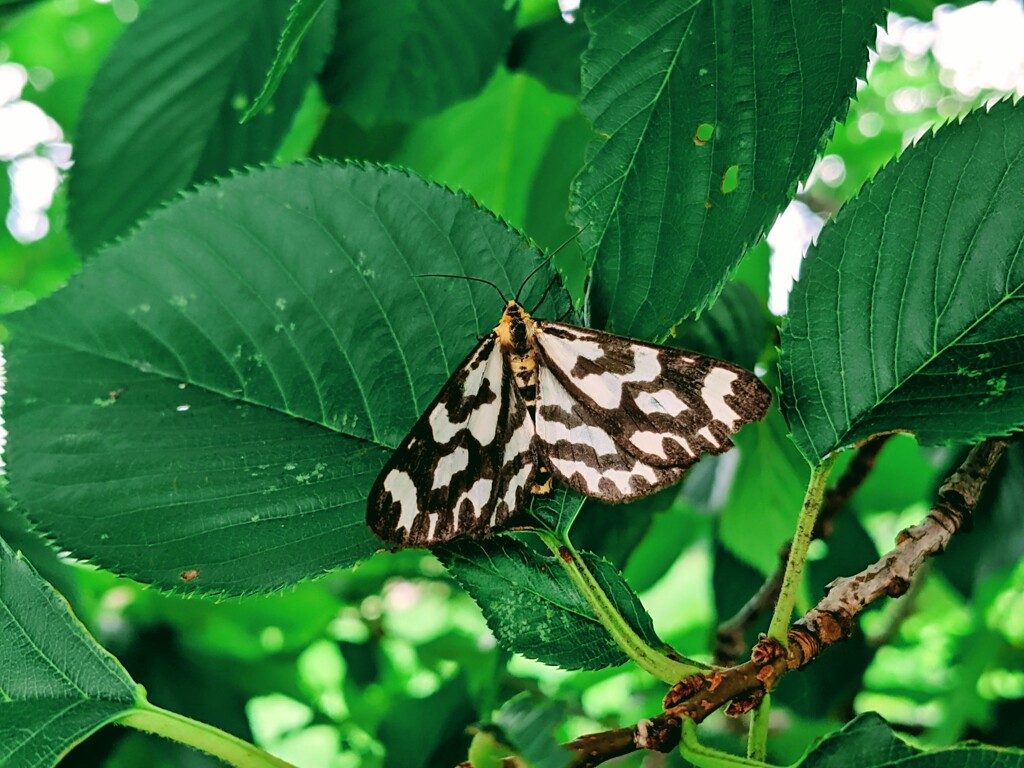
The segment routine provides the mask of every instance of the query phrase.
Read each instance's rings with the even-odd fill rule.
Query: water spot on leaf
[[[702,123],[697,126],[694,137],[694,143],[698,146],[703,146],[712,138],[714,131],[714,125],[710,123]]]
[[[723,194],[728,194],[736,190],[738,186],[740,165],[732,165],[728,167],[723,175],[721,189]]]

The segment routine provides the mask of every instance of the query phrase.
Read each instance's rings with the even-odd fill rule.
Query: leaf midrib
[[[329,425],[285,409],[281,409],[216,387],[189,380],[188,385],[235,402],[239,402],[258,407],[320,427],[338,435],[391,451],[393,447],[370,438],[343,432]],[[169,382],[180,382],[181,378],[151,364],[145,371],[130,362],[110,354],[68,343],[66,340],[56,340],[43,334],[37,333],[23,326],[18,333],[22,339],[34,337],[61,349],[98,358],[105,361],[122,365],[145,376],[154,375]]]

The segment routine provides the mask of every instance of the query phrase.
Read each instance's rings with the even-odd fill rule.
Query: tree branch
[[[754,708],[767,691],[771,691],[785,674],[808,665],[828,647],[846,638],[852,630],[856,618],[866,607],[883,596],[898,597],[907,592],[921,566],[933,555],[940,554],[976,507],[985,483],[1009,444],[1009,438],[991,438],[974,446],[960,466],[942,484],[932,509],[921,523],[900,533],[894,549],[860,573],[833,581],[821,601],[788,629],[786,650],[778,643],[764,638],[754,649],[749,661],[734,667],[692,675],[669,691],[663,712],[634,726],[583,736],[565,745],[577,754],[573,768],[592,768],[610,759],[644,748],[668,753],[678,745],[683,717],[699,722],[728,703],[727,714],[741,714]]]
[[[777,600],[781,590],[791,545],[787,543],[779,552],[779,563],[775,571],[768,577],[760,588],[734,616],[720,624],[716,633],[715,664],[719,666],[733,666],[746,650],[745,636],[747,631],[758,617],[771,611]],[[879,435],[864,441],[857,450],[853,458],[836,484],[827,490],[812,535],[813,540],[827,538],[832,532],[838,513],[843,509],[874,467],[879,453],[892,435]]]

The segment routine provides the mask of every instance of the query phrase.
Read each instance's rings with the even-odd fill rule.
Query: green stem
[[[754,761],[765,762],[767,755],[768,728],[770,716],[770,694],[766,693],[764,699],[752,712],[748,731],[747,752],[747,757]]]
[[[761,760],[733,755],[704,745],[699,742],[697,735],[697,725],[691,718],[683,717],[682,724],[680,750],[684,758],[691,764],[697,768],[772,768]]]
[[[275,757],[236,737],[212,726],[160,708],[142,699],[135,709],[118,718],[116,723],[172,740],[204,752],[238,768],[296,768],[292,764]]]
[[[822,505],[827,480],[835,460],[832,456],[813,469],[811,475],[792,542],[781,589],[768,630],[768,637],[778,641],[783,647],[787,647],[787,634],[802,578],[808,550],[813,534],[815,524]]]
[[[651,647],[628,623],[602,588],[579,554],[567,539],[559,540],[556,535],[547,531],[535,531],[554,554],[574,584],[594,611],[596,617],[613,639],[637,665],[663,682],[673,685],[689,675],[708,669],[707,665],[685,658],[676,660]]]
[[[778,642],[784,648],[788,645],[787,634],[801,583],[808,550],[817,518],[822,506],[827,480],[835,460],[833,456],[812,469],[811,475],[792,542],[781,589],[768,630],[768,637]],[[764,762],[767,752],[768,727],[771,707],[768,693],[753,712],[748,734],[747,754],[750,759]]]

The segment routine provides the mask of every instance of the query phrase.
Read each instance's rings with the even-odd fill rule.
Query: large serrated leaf
[[[627,657],[597,620],[591,608],[554,557],[541,555],[515,539],[503,536],[481,541],[463,541],[436,551],[439,558],[481,606],[488,623],[501,645],[506,649],[563,669],[600,669],[625,663]],[[636,632],[655,647],[661,647],[649,616],[621,575],[610,563],[589,553],[582,553],[585,562],[601,586]]]
[[[807,458],[817,462],[832,451],[875,434],[897,430],[912,431],[922,443],[965,442],[1019,428],[1024,420],[1024,219],[1024,110],[1006,101],[928,136],[883,170],[822,232],[816,247],[811,250],[790,300],[790,315],[782,333],[780,369],[783,377],[783,407],[795,441]]]
[[[333,16],[326,13],[312,26],[294,62],[281,79],[272,106],[242,126],[238,120],[261,89],[288,14],[290,0],[155,0],[118,41],[94,80],[77,128],[75,165],[70,178],[68,226],[79,249],[88,252],[121,235],[147,211],[192,184],[272,158],[304,96],[306,88],[327,55]]]
[[[593,37],[584,58],[582,109],[605,139],[592,145],[573,190],[572,219],[579,226],[589,225],[580,238],[595,268],[591,295],[594,324],[637,338],[659,338],[690,312],[705,307],[743,255],[786,204],[798,180],[806,174],[835,120],[845,115],[858,77],[864,75],[870,41],[886,4],[880,0],[831,3],[802,0],[788,2],[732,0],[681,3],[600,1],[584,5],[584,16]]]
[[[799,763],[800,768],[890,768],[961,768],[966,765],[975,768],[1019,768],[1024,765],[1024,751],[990,746],[970,741],[953,747],[928,751],[918,749],[904,742],[879,715],[869,712],[854,719],[840,731],[826,738]]]
[[[202,190],[161,211],[125,242],[99,255],[66,289],[9,319],[7,422],[11,491],[38,525],[77,556],[162,587],[236,593],[270,590],[367,557],[377,546],[363,521],[366,494],[382,463],[477,340],[497,322],[504,307],[489,287],[468,281],[416,278],[426,272],[489,278],[511,296],[542,257],[517,233],[466,198],[397,171],[372,167],[304,165],[254,172]],[[524,289],[524,303],[535,303],[553,276],[546,267]],[[567,299],[553,291],[539,314],[561,314]]]
[[[485,84],[507,48],[512,35],[515,6],[502,0],[405,0],[383,3],[372,0],[347,0],[341,4],[335,46],[321,78],[327,99],[340,107],[367,129],[381,123],[411,122],[437,112],[474,94]]]
[[[50,768],[73,745],[136,705],[136,687],[123,668],[87,634],[62,597],[35,573],[31,566],[0,538],[0,764],[8,768]]]

